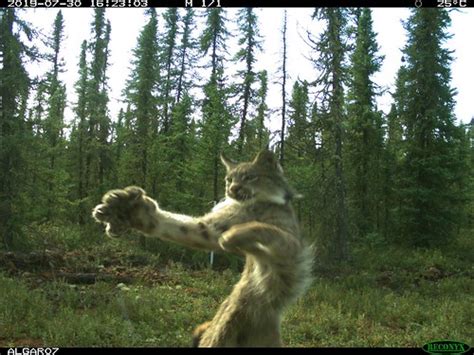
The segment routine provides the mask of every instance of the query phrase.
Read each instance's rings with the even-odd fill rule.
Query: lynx
[[[299,226],[291,203],[297,196],[284,177],[282,169],[275,156],[270,151],[262,151],[252,162],[236,163],[221,155],[221,159],[226,168],[226,198],[214,207],[212,211],[201,217],[192,217],[168,212],[160,209],[156,201],[147,196],[141,188],[132,186],[121,190],[112,190],[105,194],[100,205],[94,207],[93,216],[98,222],[106,224],[106,233],[110,236],[118,235],[134,229],[148,236],[207,251],[222,251],[245,256],[245,265],[240,279],[229,296],[222,303],[213,319],[197,327],[193,335],[193,345],[201,347],[236,347],[263,346],[274,347],[282,345],[280,330],[282,313],[286,307],[302,294],[310,280],[312,253],[300,235]]]

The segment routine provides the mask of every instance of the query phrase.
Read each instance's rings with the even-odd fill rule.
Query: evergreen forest
[[[256,69],[265,39],[259,32],[259,11],[252,8],[199,10],[179,8],[146,8],[142,32],[138,33],[117,116],[110,113],[110,38],[113,31],[106,8],[92,9],[86,39],[77,49],[77,77],[74,101],[67,97],[63,47],[67,40],[63,11],[54,12],[49,29],[37,29],[24,18],[29,9],[4,8],[0,10],[0,291],[0,346],[187,346],[193,326],[208,319],[237,278],[242,262],[238,257],[217,254],[209,266],[209,255],[133,234],[121,240],[107,240],[102,227],[91,219],[91,211],[107,190],[133,185],[140,186],[166,210],[197,216],[205,213],[224,197],[225,169],[219,160],[221,152],[237,161],[249,161],[262,149],[270,148],[277,155],[291,185],[303,196],[294,203],[305,238],[315,245],[315,285],[284,318],[284,341],[291,346],[420,346],[434,339],[451,339],[473,344],[472,302],[474,270],[472,264],[474,201],[474,125],[461,122],[455,115],[456,89],[451,83],[451,64],[456,54],[447,49],[451,22],[449,10],[433,8],[413,9],[403,23],[407,40],[400,52],[403,57],[391,94],[392,104],[388,114],[378,108],[376,101],[384,90],[374,80],[384,61],[373,26],[372,11],[368,8],[316,8],[310,15],[313,22],[322,25],[322,33],[301,33],[312,54],[309,59],[315,71],[307,78],[288,79],[288,50],[295,50],[288,41],[286,12],[282,9],[281,23],[274,24],[281,39],[277,73]],[[278,87],[281,102],[277,110],[268,107],[268,87]],[[41,76],[28,71],[29,62],[42,66]],[[237,48],[227,46],[230,37],[236,38]],[[16,324],[19,313],[29,321]],[[239,31],[229,31],[232,22]],[[197,57],[204,65],[193,65]],[[440,311],[431,316],[433,306]]]

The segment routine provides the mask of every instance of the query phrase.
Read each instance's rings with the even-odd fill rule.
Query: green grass
[[[29,339],[40,340],[44,345],[67,346],[186,346],[190,344],[190,334],[197,322],[209,319],[221,300],[221,293],[229,292],[231,283],[235,281],[235,276],[228,273],[206,272],[195,272],[193,277],[178,266],[169,271],[171,281],[151,286],[135,284],[122,287],[101,282],[87,286],[70,285],[60,282],[49,282],[33,290],[23,281],[0,276],[0,283],[2,287],[0,302],[0,344],[5,345],[15,345],[17,339]]]
[[[413,251],[390,248],[375,250],[355,249],[353,264],[315,276],[311,289],[285,313],[282,332],[285,345],[301,347],[401,346],[420,347],[431,340],[448,339],[474,344],[473,269],[468,257],[472,241],[467,239],[442,252],[438,250]],[[138,277],[133,284],[121,287],[114,283],[100,282],[85,286],[67,284],[59,280],[34,282],[34,274],[28,278],[0,273],[0,346],[42,345],[49,346],[190,346],[190,333],[195,326],[211,318],[222,301],[239,277],[238,273],[229,271],[194,270],[172,263],[165,268],[161,265],[164,276],[151,281]],[[78,269],[99,268],[104,261],[117,256],[123,263],[122,268],[146,270],[147,266],[133,266],[133,260],[158,268],[160,264],[159,256],[147,253],[127,241],[120,243],[106,243],[77,253]],[[436,268],[437,272],[433,277],[429,268]]]
[[[435,285],[421,283],[420,290],[408,290],[402,293],[394,292],[390,289],[373,287],[351,287],[353,281],[341,280],[336,283],[326,280],[319,280],[299,303],[290,309],[285,320],[284,334],[286,339],[291,346],[408,346],[419,347],[430,340],[439,339],[450,339],[462,341],[472,344],[473,324],[472,296],[465,293],[452,297],[451,286],[469,281],[466,278],[454,281],[444,280]],[[428,292],[423,292],[424,289],[429,289],[438,295],[434,297]],[[360,282],[365,282],[361,277]]]

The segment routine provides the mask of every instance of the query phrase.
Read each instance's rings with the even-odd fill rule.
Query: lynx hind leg
[[[104,195],[102,199],[102,204],[96,206],[93,211],[92,215],[95,220],[106,225],[106,231],[107,235],[112,236],[123,234],[131,228],[139,228],[143,226],[143,219],[148,211],[157,209],[154,201],[146,197],[144,189],[134,186],[130,186],[124,189],[111,190]]]
[[[211,321],[208,321],[196,327],[194,331],[193,330],[192,342],[192,346],[194,347],[198,347],[200,343],[203,333],[207,330],[211,323]]]

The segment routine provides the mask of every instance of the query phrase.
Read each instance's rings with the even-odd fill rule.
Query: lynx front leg
[[[171,213],[166,211],[160,210],[157,203],[145,194],[145,191],[138,187],[131,186],[121,190],[112,190],[105,194],[102,200],[103,203],[95,207],[92,214],[97,221],[106,224],[106,231],[109,236],[123,234],[132,228],[150,237],[156,237],[167,241],[171,241],[186,246],[199,249],[210,250],[222,250],[218,243],[218,239],[220,235],[212,226],[198,219],[188,216]]]
[[[250,254],[258,256],[271,258],[290,257],[295,254],[301,247],[301,241],[289,233],[275,226],[259,222],[249,222],[243,224],[235,225],[221,236],[219,243],[223,249],[231,252],[238,253]]]

